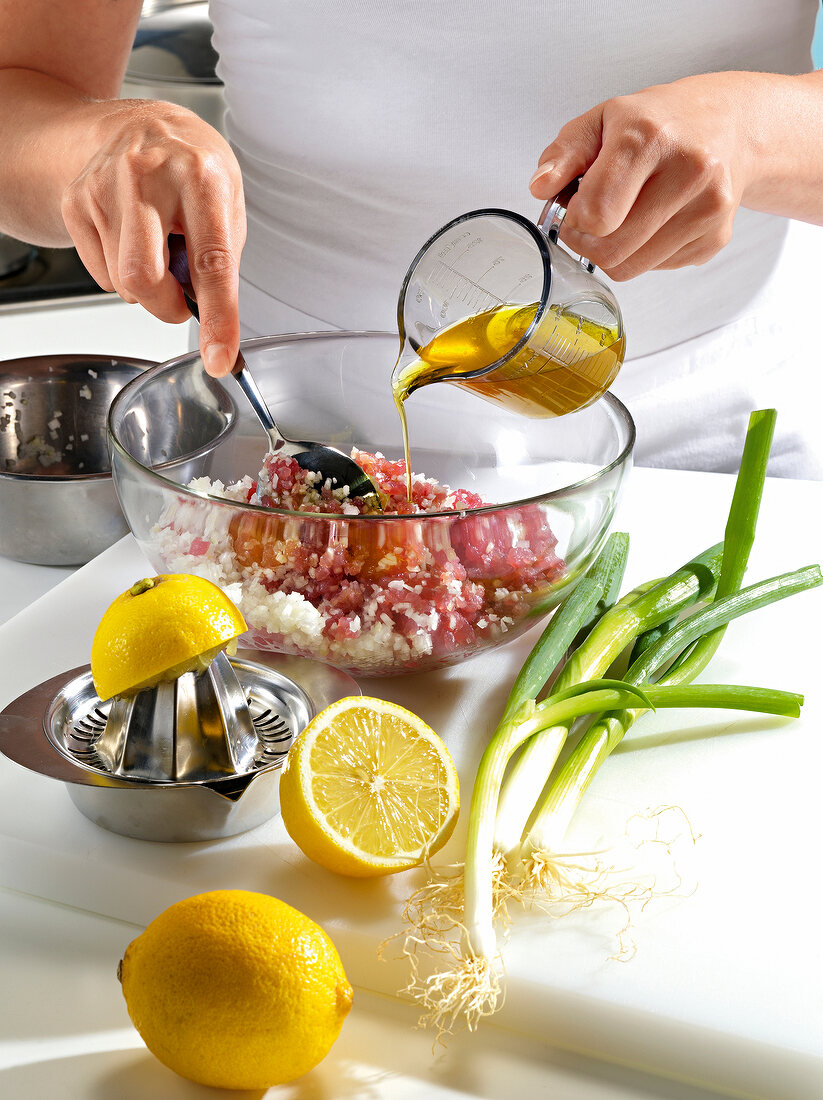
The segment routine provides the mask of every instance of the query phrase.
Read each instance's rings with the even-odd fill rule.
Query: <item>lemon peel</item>
[[[354,997],[335,946],[325,932],[306,915],[270,895],[240,890],[218,890],[190,897],[167,908],[127,948],[118,971],[129,1015],[149,1050],[169,1068],[187,1079],[209,1086],[236,1089],[265,1089],[300,1077],[321,1061],[336,1040]]]
[[[111,603],[100,620],[91,646],[91,668],[95,689],[101,701],[116,696],[128,696],[167,680],[174,680],[187,671],[203,671],[221,650],[235,652],[237,639],[247,628],[238,609],[219,587],[206,579],[188,574],[162,574],[140,579]]]

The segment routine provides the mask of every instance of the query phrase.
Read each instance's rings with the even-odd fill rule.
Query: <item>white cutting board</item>
[[[517,917],[503,953],[507,974],[507,1002],[489,1026],[501,1026],[557,1045],[732,1095],[777,1100],[816,1100],[823,1095],[823,953],[821,949],[823,818],[820,791],[823,775],[822,592],[819,588],[733,623],[704,681],[758,684],[806,693],[803,716],[795,722],[727,712],[672,712],[644,718],[604,767],[588,793],[568,843],[576,850],[606,847],[624,837],[633,815],[665,806],[680,807],[699,840],[689,842],[684,818],[671,811],[662,834],[675,842],[660,867],[682,873],[683,887],[633,912],[633,958],[614,960],[624,913],[610,904],[554,921],[533,913]],[[378,944],[399,929],[401,902],[422,879],[417,871],[380,881],[350,882],[311,864],[292,844],[278,819],[241,837],[204,844],[166,845],[129,840],[100,830],[79,814],[60,785],[0,758],[0,885],[129,921],[145,924],[174,900],[202,890],[234,886],[271,892],[310,914],[333,935],[354,985],[394,995],[408,978],[403,962],[378,960]],[[86,662],[94,627],[111,599],[150,568],[129,536],[0,628],[0,707],[51,675]],[[670,571],[721,537],[734,481],[730,476],[636,469],[632,475],[614,527],[631,533],[632,545],[624,588]],[[391,698],[417,711],[443,735],[458,761],[467,806],[477,759],[538,628],[508,646],[441,672],[390,680],[361,681],[362,691]],[[823,559],[823,484],[769,480],[764,494],[759,531],[746,579],[750,582]],[[637,867],[646,868],[662,846],[647,846],[636,852]],[[465,820],[443,857],[457,859]]]

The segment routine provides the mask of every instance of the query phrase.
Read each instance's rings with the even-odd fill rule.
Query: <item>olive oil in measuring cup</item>
[[[603,395],[617,374],[626,352],[620,308],[610,289],[593,275],[594,267],[586,258],[573,256],[557,242],[568,202],[580,181],[575,180],[545,207],[537,224],[512,211],[493,209],[477,210],[454,219],[432,236],[415,257],[401,287],[397,312],[401,351],[392,375],[393,399],[400,415],[411,495],[411,465],[405,402],[417,388],[445,380],[526,417],[555,417],[579,410]]]
[[[444,330],[417,352],[417,357],[395,373],[392,383],[395,401],[403,402],[416,388],[446,379],[493,402],[529,417],[559,416],[583,408],[604,393],[617,374],[623,358],[625,338],[616,326],[606,326],[576,315],[550,309],[521,349],[506,359],[507,354],[524,338],[538,311],[538,302],[525,306],[504,305],[472,316]],[[478,373],[502,358],[503,362],[488,373]]]

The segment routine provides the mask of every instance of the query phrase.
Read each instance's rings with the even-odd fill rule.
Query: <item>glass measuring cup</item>
[[[584,257],[575,257],[559,244],[558,237],[568,202],[580,181],[574,181],[545,206],[537,225],[515,212],[489,208],[464,214],[440,229],[417,253],[402,284],[397,310],[402,350],[391,379],[398,409],[413,390],[436,381],[446,381],[468,388],[480,396],[530,417],[551,417],[575,411],[600,398],[617,375],[625,354],[625,339],[620,308],[610,289],[593,275],[594,265]]]

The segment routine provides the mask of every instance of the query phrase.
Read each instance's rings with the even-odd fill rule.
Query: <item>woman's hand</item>
[[[180,322],[190,316],[178,284],[168,269],[168,236],[173,233],[184,235],[201,318],[200,345],[206,372],[216,376],[227,374],[234,364],[239,344],[238,267],[247,229],[240,169],[228,144],[217,131],[184,107],[154,101],[125,100],[100,102],[89,106],[91,128],[89,144],[95,150],[84,167],[63,192],[61,207],[64,223],[85,266],[103,289],[116,291],[127,302],[138,303],[164,322]]]
[[[118,99],[142,8],[141,0],[0,0],[0,132],[3,136],[3,154],[0,160],[0,227],[35,244],[58,247],[74,243],[86,267],[103,289],[116,291],[128,302],[138,302],[160,319],[177,323],[188,317],[181,290],[169,272],[167,240],[170,233],[184,234],[201,316],[200,344],[206,369],[215,376],[229,372],[235,361],[239,340],[237,291],[239,258],[245,237],[245,214],[240,171],[229,145],[214,129],[189,110],[166,102]]]
[[[576,176],[584,175],[577,193],[570,201],[560,237],[571,250],[589,258],[614,280],[625,280],[652,269],[674,268],[707,262],[730,241],[735,214],[752,179],[758,149],[752,132],[758,121],[752,114],[762,93],[762,74],[722,73],[691,77],[606,101],[566,124],[540,157],[540,164],[531,182],[532,195],[548,201]]]

